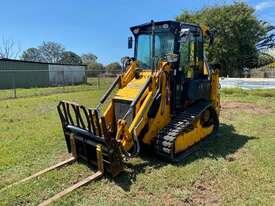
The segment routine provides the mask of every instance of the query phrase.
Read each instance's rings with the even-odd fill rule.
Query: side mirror
[[[133,38],[132,37],[128,37],[128,49],[132,49],[133,45]]]
[[[209,47],[212,47],[214,45],[215,37],[216,30],[214,28],[212,31],[208,30],[206,30],[205,34],[206,32],[206,34],[209,38]]]

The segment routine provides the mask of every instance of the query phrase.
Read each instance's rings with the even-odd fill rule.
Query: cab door
[[[198,31],[192,31],[189,29],[185,29],[181,31],[181,35],[179,43],[179,68],[180,72],[179,80],[177,85],[176,94],[176,108],[180,109],[186,105],[186,102],[191,103],[189,102],[194,102],[200,99],[209,99],[210,89],[210,81],[208,77],[208,73],[206,72],[204,62],[203,39],[203,35],[198,26]]]

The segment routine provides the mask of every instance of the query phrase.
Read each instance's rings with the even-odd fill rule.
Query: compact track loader
[[[105,170],[115,177],[123,170],[124,161],[139,154],[142,147],[146,145],[150,146],[155,154],[166,161],[174,162],[179,161],[192,153],[194,146],[210,137],[215,135],[219,126],[218,116],[220,111],[219,80],[218,71],[209,68],[204,52],[204,39],[209,37],[211,43],[213,37],[208,29],[203,29],[198,25],[169,21],[156,22],[152,22],[132,27],[131,30],[134,36],[134,40],[130,36],[127,47],[132,48],[132,42],[134,41],[134,58],[126,57],[122,59],[123,71],[114,81],[102,98],[96,108],[92,109],[76,103],[65,101],[61,101],[57,107],[62,125],[68,150],[73,156],[67,163],[80,159],[90,164],[98,166],[99,170],[96,174],[58,194],[50,200],[45,205],[84,184],[101,176]],[[49,168],[54,169],[62,164]]]
[[[144,144],[153,146],[152,152],[163,158],[173,161],[179,160],[185,152],[198,142],[215,133],[218,127],[218,117],[220,106],[218,89],[219,85],[217,72],[209,71],[208,65],[204,56],[204,36],[211,33],[207,30],[205,31],[197,25],[169,21],[153,22],[130,28],[135,38],[135,53],[134,58],[127,57],[122,60],[124,68],[123,74],[119,75],[102,98],[95,109],[90,109],[78,104],[64,101],[60,102],[58,109],[66,140],[68,151],[72,151],[71,139],[73,135],[77,157],[96,165],[96,145],[102,146],[104,167],[114,176],[119,174],[123,169],[123,161],[139,154],[141,148]],[[132,39],[129,38],[128,46],[132,48]],[[108,106],[103,106],[107,102]]]

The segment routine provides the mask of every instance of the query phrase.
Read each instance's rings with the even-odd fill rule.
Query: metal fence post
[[[88,84],[88,75],[87,66],[86,64],[84,72],[85,78],[85,84]]]
[[[85,78],[84,76],[85,80],[84,79],[86,85],[87,83],[88,85],[88,76],[86,68],[85,69]]]
[[[100,89],[100,75],[98,75],[97,82],[97,89]]]
[[[13,94],[13,98],[17,98],[16,91],[16,85],[15,72],[13,72],[12,75],[12,80]]]
[[[63,90],[65,90],[65,70],[63,69],[62,73],[63,77],[62,75],[63,79],[63,83],[61,84],[63,84],[62,87],[63,85]]]

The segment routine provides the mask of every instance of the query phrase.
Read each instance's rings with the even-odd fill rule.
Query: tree
[[[44,42],[39,46],[36,48],[30,48],[23,52],[22,56],[21,57],[22,60],[39,62],[52,63],[73,64],[84,64],[91,65],[88,68],[101,71],[105,69],[104,68],[102,64],[100,64],[96,63],[97,58],[94,54],[90,53],[84,54],[81,57],[77,54],[71,51],[66,51],[64,47],[60,44],[55,42]]]
[[[43,42],[41,46],[38,47],[39,50],[43,60],[48,63],[58,63],[61,59],[63,56],[64,51],[65,53],[65,49],[61,44],[54,42],[48,41],[50,42]]]
[[[98,57],[91,53],[86,53],[88,54],[83,54],[81,57],[83,64],[86,64],[88,69],[87,74],[88,77],[94,77],[104,73],[105,71],[105,69],[103,65],[99,63],[96,62],[97,58]]]
[[[16,59],[21,51],[20,47],[15,41],[10,39],[5,39],[3,36],[2,40],[2,44],[0,46],[0,58],[7,58],[12,59],[10,58]]]
[[[65,64],[82,64],[82,60],[80,56],[79,56],[75,53],[71,51],[66,51],[62,54],[61,58],[58,63]]]
[[[71,58],[75,58],[79,57],[76,62],[79,62],[80,58],[79,56],[74,53],[69,51],[65,51],[65,49],[61,44],[54,42],[48,41],[50,42],[44,42],[37,48],[30,48],[23,52],[21,59],[24,60],[40,62],[51,63],[59,63],[62,61],[66,61],[70,62],[72,60],[68,60],[70,55]]]
[[[259,55],[257,65],[257,67],[261,67],[267,65],[268,65],[274,62],[275,58],[274,60],[274,57],[268,54],[260,52]]]
[[[107,72],[112,74],[116,74],[120,73],[122,69],[120,64],[116,62],[115,62],[108,64],[105,68]]]
[[[231,5],[227,5],[211,7],[207,7],[197,12],[191,12],[185,11],[176,18],[178,21],[194,23],[206,25],[215,30],[215,42],[213,47],[207,48],[208,58],[211,63],[221,64],[221,74],[224,76],[228,75],[233,76],[240,76],[241,72],[244,67],[252,68],[258,57],[258,53],[256,45],[267,33],[267,28],[263,23],[258,20],[254,14],[254,9],[245,3],[238,1]]]
[[[86,53],[88,54],[83,54],[81,57],[83,64],[87,64],[88,65],[96,62],[97,58],[94,54],[90,53]]]
[[[88,67],[87,75],[88,77],[92,77],[97,76],[104,73],[105,71],[105,69],[103,65],[99,63],[93,62],[95,63],[92,63],[88,64],[87,69]]]
[[[41,62],[45,62],[45,61],[42,56],[40,50],[36,48],[30,48],[25,51],[23,53],[21,57],[22,60],[28,61]]]

